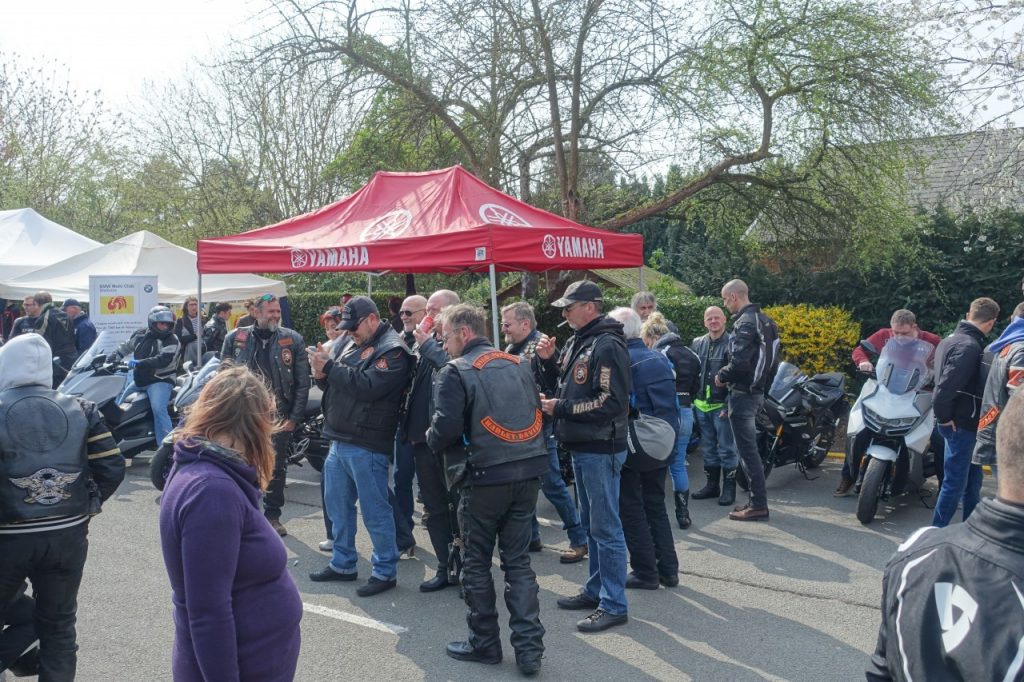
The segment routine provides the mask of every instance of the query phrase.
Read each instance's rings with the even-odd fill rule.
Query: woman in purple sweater
[[[274,401],[262,382],[242,366],[221,371],[204,388],[176,439],[173,466],[161,501],[160,526],[163,556],[172,588],[176,634],[172,658],[173,677],[176,682],[283,682],[293,680],[300,646],[301,597],[286,568],[287,550],[260,510],[260,493],[270,479],[275,458],[271,440]]]

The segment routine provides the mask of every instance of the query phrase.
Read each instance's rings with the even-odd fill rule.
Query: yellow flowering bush
[[[774,320],[779,328],[783,355],[784,359],[796,365],[809,376],[819,373],[836,371],[843,372],[848,370],[851,362],[850,355],[860,338],[860,325],[847,310],[837,307],[818,307],[805,304],[772,306],[763,311]]]

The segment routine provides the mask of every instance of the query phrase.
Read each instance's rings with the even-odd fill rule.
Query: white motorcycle
[[[930,476],[941,476],[942,452],[933,447],[934,418],[932,410],[932,391],[925,388],[932,381],[928,361],[934,350],[934,345],[919,339],[892,337],[882,349],[875,371],[864,386],[850,413],[847,431],[847,454],[851,461],[860,461],[858,488],[857,518],[863,524],[869,524],[874,518],[879,500],[909,492],[922,493],[925,480]],[[866,340],[859,344],[870,353],[877,354],[877,350]]]

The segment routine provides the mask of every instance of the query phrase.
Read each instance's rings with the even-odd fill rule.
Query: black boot
[[[691,520],[688,509],[688,503],[690,495],[689,491],[674,492],[675,508],[675,516],[680,529],[687,529],[691,524]]]
[[[693,499],[709,499],[720,495],[719,483],[719,479],[722,469],[720,466],[706,466],[704,469],[707,479],[705,486],[692,494]]]
[[[719,497],[718,504],[722,506],[734,505],[736,494],[736,468],[730,469],[723,469],[723,480],[721,496]]]

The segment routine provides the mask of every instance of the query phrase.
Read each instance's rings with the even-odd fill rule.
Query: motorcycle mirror
[[[193,369],[193,363],[190,359],[183,364],[183,369],[185,373],[191,373]]]
[[[866,340],[861,340],[858,344],[859,346],[869,353],[874,355],[878,355],[878,351],[874,345],[870,341]]]

